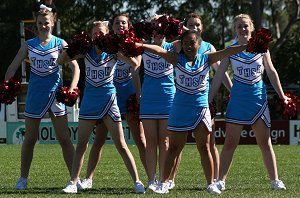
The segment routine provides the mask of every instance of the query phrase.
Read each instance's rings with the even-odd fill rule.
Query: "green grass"
[[[195,197],[215,197],[206,192],[206,184],[202,169],[200,165],[199,156],[197,151],[195,145],[186,145],[184,149],[182,160],[176,180],[176,187],[169,194],[161,195],[150,193],[143,195],[137,195],[133,194],[133,184],[129,175],[121,159],[113,145],[105,145],[102,157],[102,160],[98,166],[93,182],[93,189],[73,195],[69,195],[61,194],[61,190],[67,182],[69,177],[66,167],[63,161],[59,145],[36,145],[34,156],[30,172],[28,190],[24,191],[17,191],[14,189],[15,183],[19,176],[20,156],[20,145],[0,145],[0,197],[65,197],[115,197],[119,196],[126,197],[186,197],[190,198]],[[260,152],[257,145],[240,145],[235,154],[233,164],[226,183],[226,191],[217,197],[262,197],[267,198],[280,197],[300,197],[299,183],[300,179],[300,146],[278,145],[273,145],[277,158],[279,177],[283,180],[287,187],[287,191],[274,191],[270,189],[270,181],[268,177],[262,161]],[[129,146],[134,155],[138,166],[141,180],[146,184],[147,178],[138,157],[136,148],[133,144]],[[85,176],[86,166],[86,162],[81,174],[82,179]],[[217,148],[221,149],[221,145]]]

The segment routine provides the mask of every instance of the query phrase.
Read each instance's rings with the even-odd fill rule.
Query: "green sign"
[[[6,123],[7,129],[7,144],[22,144],[24,140],[25,130],[25,123],[23,122],[8,122]],[[40,144],[53,144],[58,143],[55,132],[54,128],[51,122],[41,122],[40,127],[37,143]],[[70,136],[72,143],[76,144],[77,142],[78,124],[77,122],[69,122],[68,125],[68,132]],[[122,123],[123,127],[124,135],[127,144],[133,144],[134,142],[127,124],[124,120]],[[91,134],[89,143],[93,143],[94,138],[95,134],[95,128],[94,128]],[[112,144],[114,142],[113,141],[109,132],[106,141],[106,143]]]

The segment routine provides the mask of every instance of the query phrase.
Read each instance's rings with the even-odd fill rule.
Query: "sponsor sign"
[[[272,126],[270,130],[271,140],[273,144],[300,144],[300,120],[275,120],[271,122]],[[25,126],[24,122],[6,122],[7,131],[6,144],[22,144],[24,140],[25,130]],[[39,134],[37,143],[42,144],[49,144],[58,143],[56,136],[55,131],[51,122],[41,122]],[[245,126],[240,134],[240,144],[256,144],[255,134],[254,133],[250,126]],[[225,129],[225,121],[216,121],[215,130],[216,144],[224,144],[225,136],[226,136]],[[68,122],[68,132],[70,135],[71,141],[75,144],[77,143],[78,123],[76,122]],[[125,120],[122,123],[123,127],[125,140],[129,144],[134,144],[134,142],[127,124]],[[192,133],[189,133],[188,136],[187,143],[194,144],[195,140]],[[114,142],[113,141],[109,132],[105,142],[111,144]],[[91,134],[89,143],[93,143],[95,135],[95,130],[94,128]]]
[[[271,140],[273,144],[289,144],[290,139],[289,134],[290,131],[289,128],[290,127],[289,122],[293,122],[292,121],[286,120],[273,120],[271,124],[270,134],[271,136]],[[240,134],[240,144],[256,144],[256,140],[255,135],[250,125],[245,125],[243,129]],[[216,144],[224,144],[225,137],[226,133],[225,132],[225,121],[216,121],[215,128],[215,136]],[[189,133],[188,138],[188,143],[195,143],[195,140],[192,133]],[[298,141],[300,141],[300,121],[298,121]]]
[[[300,120],[291,120],[289,124],[289,128],[290,128],[289,132],[290,136],[290,144],[293,145],[300,145]]]
[[[7,125],[7,144],[22,144],[24,140],[25,130],[25,123],[23,122],[8,122]],[[58,143],[55,132],[54,128],[51,122],[41,122],[38,137],[37,143],[40,144],[51,144]],[[69,132],[72,143],[76,144],[77,142],[78,124],[77,122],[69,122],[68,125],[68,129],[67,134]],[[123,122],[123,127],[125,139],[128,144],[130,144],[134,143],[134,142],[129,129],[126,122]],[[94,128],[91,134],[90,138],[89,143],[92,143],[94,139],[95,135],[95,128]],[[106,143],[111,143],[112,145],[113,141],[110,134],[108,132],[108,135],[106,139]]]

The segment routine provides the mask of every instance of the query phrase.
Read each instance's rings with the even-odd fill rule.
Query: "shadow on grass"
[[[62,193],[62,188],[29,188],[26,190],[17,190],[9,188],[2,188],[0,191],[0,196],[3,195],[29,195],[48,194],[55,194],[59,195],[64,193]],[[77,195],[78,194],[95,194],[114,195],[123,195],[134,194],[134,193],[133,189],[129,188],[98,188],[96,189],[91,189],[83,191],[78,191]]]

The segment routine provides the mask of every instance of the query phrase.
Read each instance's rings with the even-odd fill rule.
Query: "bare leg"
[[[167,155],[164,166],[164,171],[162,174],[162,179],[160,179],[164,182],[168,182],[170,174],[172,170],[172,169],[175,165],[176,161],[176,157],[179,156],[179,155],[183,149],[187,140],[187,136],[188,132],[171,132],[169,130],[167,135],[169,138],[169,148],[167,152]]]
[[[71,182],[72,180],[75,185],[77,183],[81,169],[83,164],[84,158],[84,154],[88,146],[88,143],[91,132],[96,122],[95,120],[84,120],[80,119],[78,125],[78,141],[73,162],[71,178]]]
[[[213,183],[213,163],[211,154],[210,149],[210,133],[207,129],[207,128],[202,121],[193,132],[194,132],[195,140],[196,140],[197,148],[200,154],[201,160],[201,162],[203,169],[207,182],[208,185],[212,183]]]
[[[177,174],[181,160],[182,152],[179,154],[180,155],[176,157],[175,162],[175,166],[173,168],[169,177],[169,180],[175,181],[175,178]]]
[[[137,146],[139,153],[140,159],[143,165],[147,175],[149,177],[148,169],[147,169],[145,153],[146,153],[146,140],[142,123],[138,120],[136,120],[135,116],[131,113],[126,113],[124,116],[132,134],[136,146]]]
[[[26,129],[25,133],[25,137],[24,141],[22,145],[21,156],[21,177],[26,178],[28,178],[30,168],[33,156],[33,152],[38,136],[39,131],[39,127],[41,120],[42,119],[38,119],[28,118],[26,116],[25,121],[25,127]]]
[[[268,128],[267,127],[261,119],[258,119],[254,124],[252,127],[254,131],[256,138],[257,143],[262,153],[263,160],[268,173],[271,180],[278,180],[278,176],[276,159],[274,151],[272,145],[270,137],[270,129]]]
[[[220,161],[218,149],[217,149],[215,141],[215,119],[212,119],[212,131],[210,141],[210,148],[213,161],[214,169],[214,179],[218,179],[219,177],[219,169]]]
[[[93,179],[94,174],[96,169],[96,167],[101,158],[101,155],[103,146],[105,143],[108,131],[104,123],[101,123],[96,126],[96,130],[94,142],[91,148],[89,156],[87,169],[86,178]]]
[[[230,123],[226,123],[226,135],[224,144],[221,154],[220,159],[219,178],[220,180],[225,181],[225,180],[227,176],[231,165],[234,152],[236,148],[239,143],[241,130],[243,129],[243,125],[241,125]]]
[[[167,128],[168,120],[166,119],[161,119],[159,120],[158,121],[158,137],[159,155],[159,160],[160,178],[162,178],[162,175],[164,171],[164,166],[167,156],[167,151],[169,148],[169,137],[167,136],[168,132]],[[173,167],[172,171],[174,169]]]
[[[70,174],[71,176],[72,166],[74,153],[74,148],[72,143],[70,139],[70,134],[68,128],[68,126],[67,115],[59,117],[55,117],[52,112],[49,112],[51,117],[51,118],[56,134],[58,140],[62,149],[64,160],[68,168]]]
[[[106,126],[111,133],[114,143],[124,162],[134,182],[139,181],[139,178],[136,166],[135,161],[132,154],[129,149],[125,141],[124,135],[121,122],[114,122],[107,114],[103,119]]]
[[[142,120],[143,124],[145,133],[146,141],[147,141],[146,148],[146,159],[148,176],[148,180],[150,181],[154,181],[155,179],[157,164],[157,156],[158,136],[158,125],[157,120],[151,119],[144,119]]]

